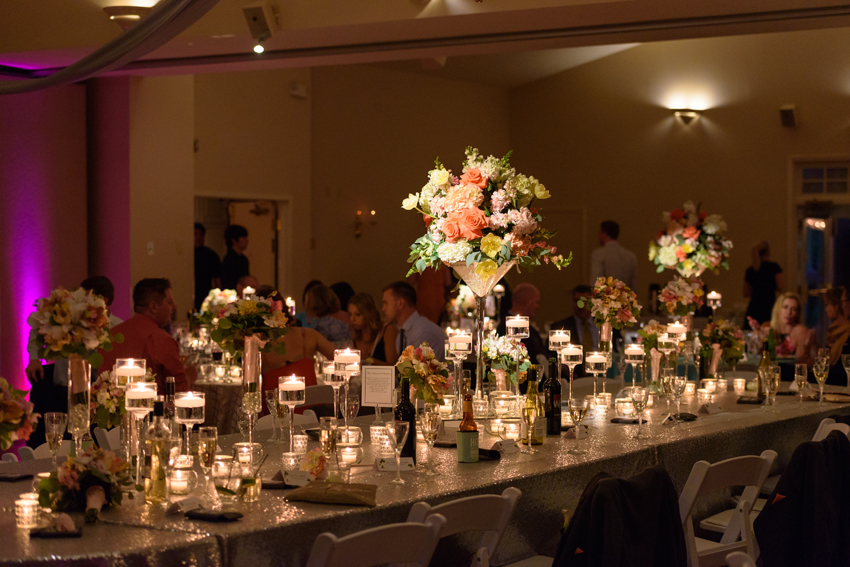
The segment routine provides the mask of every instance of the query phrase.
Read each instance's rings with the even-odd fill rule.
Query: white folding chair
[[[472,561],[472,567],[489,567],[489,560],[494,554],[514,510],[521,491],[510,486],[500,495],[485,495],[462,498],[433,507],[424,502],[418,502],[411,508],[407,520],[409,522],[421,523],[432,514],[440,514],[447,520],[440,534],[441,538],[467,531],[480,531],[484,532],[475,557]]]
[[[404,563],[416,567],[427,567],[438,542],[440,531],[447,520],[437,513],[426,519],[422,524],[408,523],[392,524],[366,530],[341,538],[327,532],[320,534],[315,541],[306,567],[367,567],[389,563]]]
[[[101,449],[113,451],[120,449],[120,440],[121,430],[119,427],[115,427],[109,430],[105,430],[99,427],[95,427],[93,431],[95,440],[97,444]]]
[[[314,411],[310,409],[307,409],[301,414],[294,413],[294,425],[303,426],[315,425],[319,423],[318,417]]]
[[[48,443],[44,443],[33,451],[34,457],[36,459],[44,459],[52,457]],[[71,442],[68,440],[63,440],[60,445],[59,451],[57,452],[57,456],[64,456],[70,454]]]
[[[6,453],[2,455],[2,461],[5,462],[19,462],[19,460],[18,456],[13,453]]]
[[[727,555],[726,560],[728,564],[728,567],[756,567],[756,563],[748,556],[744,553],[740,552],[734,552]]]
[[[33,449],[27,446],[21,447],[17,450],[20,461],[30,461],[35,459],[35,457]]]
[[[757,546],[753,532],[750,514],[752,505],[777,456],[776,452],[767,449],[759,456],[752,455],[733,458],[713,464],[703,461],[695,463],[679,499],[680,514],[683,524],[690,567],[719,567],[725,565],[725,556],[734,551],[744,551],[754,559],[757,555]],[[731,517],[719,543],[696,537],[693,522],[692,513],[696,499],[703,495],[734,486],[745,486],[737,507]]]

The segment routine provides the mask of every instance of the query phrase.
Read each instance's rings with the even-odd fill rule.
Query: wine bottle
[[[768,334],[768,350],[769,356],[771,363],[775,362],[776,356],[776,346],[774,330],[771,328]]]
[[[769,342],[766,338],[763,343],[762,355],[761,360],[757,369],[757,373],[756,377],[757,383],[757,396],[759,400],[764,400],[766,397],[766,386],[763,381],[765,377],[769,376],[769,373],[772,372],[771,367],[772,366],[769,351]]]
[[[458,428],[456,440],[457,440],[457,454],[458,462],[469,463],[479,462],[479,449],[478,445],[479,437],[477,425],[474,419],[472,395],[469,386],[469,380],[464,380],[462,387],[463,411],[462,420]]]
[[[543,391],[544,401],[544,408],[546,420],[546,436],[560,436],[561,430],[561,385],[557,375],[558,362],[556,358],[549,358],[549,372],[541,387]]]
[[[531,365],[527,372],[527,387],[525,407],[525,412],[534,416],[533,421],[529,424],[527,420],[522,420],[523,428],[523,443],[527,443],[530,436],[532,446],[542,444],[546,434],[546,425],[543,405],[540,400],[537,379],[538,373],[536,365]],[[531,428],[531,436],[527,435],[525,431],[526,426]]]
[[[410,389],[409,382],[406,377],[400,376],[400,402],[396,407],[394,413],[394,419],[400,421],[406,421],[409,425],[409,430],[407,439],[401,452],[401,457],[410,457],[416,463],[416,413],[415,406],[411,403],[409,395]]]
[[[145,457],[146,461],[144,485],[145,491],[145,502],[155,504],[159,504],[165,501],[167,497],[167,474],[172,440],[171,431],[166,425],[163,418],[164,410],[164,403],[157,400],[154,404],[152,422],[146,433],[145,442]]]

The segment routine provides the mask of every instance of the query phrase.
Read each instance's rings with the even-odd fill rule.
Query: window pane
[[[847,181],[833,181],[831,182],[827,182],[826,187],[826,193],[847,193]]]
[[[802,175],[803,179],[823,179],[824,173],[824,168],[814,168],[808,167],[802,169]]]
[[[826,172],[828,179],[847,179],[847,175],[848,169],[843,167],[836,168],[828,168]]]
[[[820,182],[807,182],[802,184],[802,192],[811,194],[816,193],[823,193],[823,184]]]

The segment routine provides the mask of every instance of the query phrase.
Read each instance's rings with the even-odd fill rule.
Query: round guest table
[[[400,486],[388,484],[395,472],[379,472],[368,466],[354,467],[350,481],[378,485],[376,508],[284,502],[285,490],[263,489],[259,503],[238,505],[245,517],[229,524],[194,522],[177,515],[166,516],[163,509],[143,505],[141,498],[101,513],[105,524],[92,528],[79,540],[67,540],[60,556],[82,557],[95,552],[115,558],[133,555],[134,550],[120,547],[120,533],[149,534],[133,541],[140,551],[151,541],[151,553],[166,553],[171,549],[156,550],[169,544],[190,551],[213,536],[221,542],[222,565],[253,567],[270,564],[296,567],[305,564],[316,536],[326,530],[341,536],[375,526],[404,521],[413,503],[422,500],[435,504],[466,496],[499,493],[510,485],[519,488],[523,494],[492,564],[499,565],[538,553],[554,552],[564,520],[563,511],[573,509],[588,480],[602,471],[617,477],[630,477],[649,465],[660,464],[667,469],[680,492],[695,461],[704,460],[711,462],[770,449],[778,451],[777,471],[785,466],[797,444],[810,439],[821,420],[829,415],[850,413],[850,404],[820,404],[807,400],[801,406],[795,397],[778,396],[777,411],[766,411],[755,405],[736,404],[737,397],[732,392],[715,396],[724,411],[712,415],[700,413],[696,421],[675,426],[659,424],[666,411],[666,403],[650,410],[649,439],[634,440],[636,425],[612,424],[606,420],[587,419],[591,437],[579,441],[588,454],[575,456],[567,452],[577,440],[548,438],[536,455],[515,454],[475,464],[457,464],[455,449],[435,449],[435,456],[441,476],[429,477],[417,472],[401,473],[408,483]],[[460,537],[443,540],[431,565],[469,565],[477,538]],[[21,545],[0,547],[0,563],[17,563],[30,557],[45,557],[54,551],[55,542],[30,540],[26,549]],[[29,490],[29,481],[0,484],[0,504],[9,507],[15,494]],[[268,479],[278,470],[283,444],[267,444],[269,455],[261,475]],[[697,517],[729,507],[728,494],[703,501]],[[0,472],[49,467],[49,460],[0,465]],[[481,447],[490,447],[497,439],[483,432],[485,423],[479,423]],[[226,454],[238,435],[220,437],[220,444]],[[681,410],[696,413],[699,406],[686,398]],[[28,537],[10,525],[4,533],[14,533],[17,542]],[[366,432],[373,416],[358,418],[357,422]],[[375,455],[367,440],[363,447],[368,460]],[[100,549],[102,533],[112,547]],[[257,439],[263,442],[271,432],[260,431]],[[424,460],[424,445],[419,445],[419,458]]]

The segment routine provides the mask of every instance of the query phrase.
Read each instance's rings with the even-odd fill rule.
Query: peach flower
[[[700,232],[695,226],[689,226],[683,230],[682,236],[686,239],[695,239],[699,236]]]
[[[445,235],[448,242],[453,243],[462,236],[458,218],[456,214],[452,213],[447,218],[443,220],[440,229]]]
[[[486,188],[489,183],[488,177],[482,175],[478,168],[469,168],[459,179],[466,184],[476,186],[482,189]]]
[[[468,240],[482,237],[482,229],[487,228],[489,223],[483,211],[475,208],[461,210],[451,214],[449,218],[454,217],[458,219],[458,224],[460,228],[462,236]]]

